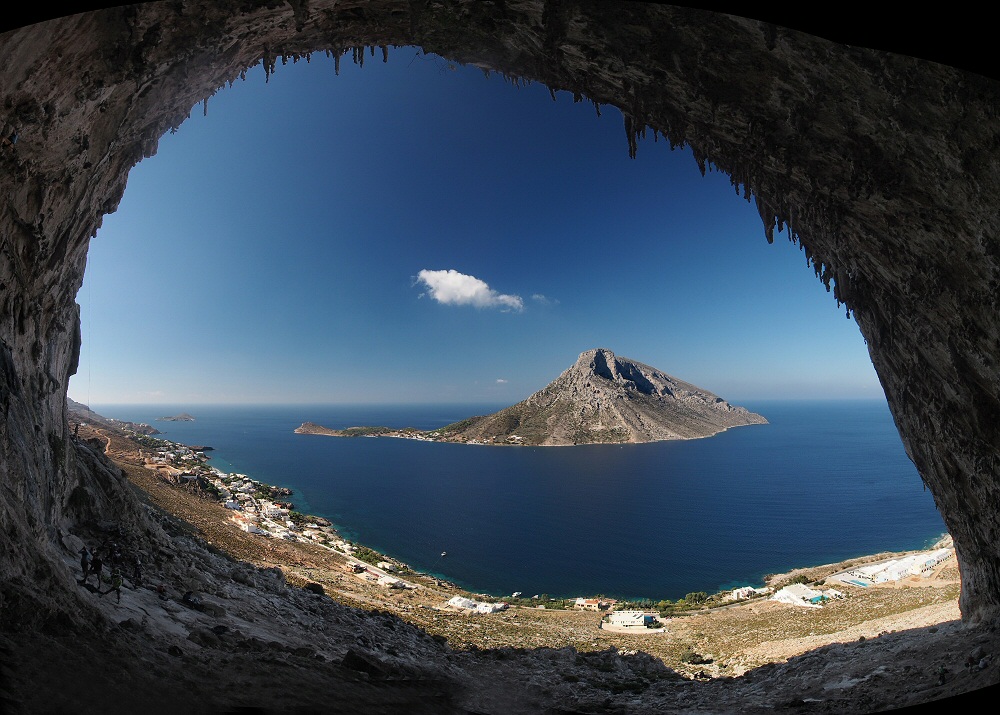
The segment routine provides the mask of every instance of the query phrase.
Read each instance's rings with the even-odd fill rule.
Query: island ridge
[[[295,433],[334,436],[390,436],[437,441],[477,444],[555,446],[603,443],[636,443],[708,437],[732,427],[768,423],[763,416],[731,404],[714,394],[642,363],[616,355],[608,349],[596,348],[582,353],[574,364],[547,386],[517,404],[487,416],[476,416],[433,430],[424,431],[413,428],[357,427],[338,430],[306,422],[296,429]]]

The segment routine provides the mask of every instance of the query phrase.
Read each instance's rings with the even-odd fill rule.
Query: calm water
[[[306,420],[336,428],[373,424],[430,429],[502,406],[281,406],[247,407],[92,405],[104,416],[150,422],[176,442],[214,445],[212,465],[293,489],[297,509],[330,518],[348,538],[393,555],[418,569],[440,574],[473,591],[502,595],[516,591],[563,596],[602,594],[618,597],[678,598],[689,592],[762,582],[763,574],[834,561],[874,552],[924,547],[945,532],[942,520],[903,449],[886,404],[878,401],[749,403],[745,406],[766,416],[770,425],[741,427],[707,439],[637,445],[596,445],[556,448],[511,448],[439,444],[387,438],[346,439],[293,434],[293,429]],[[195,422],[153,422],[154,418],[185,411],[197,417]]]

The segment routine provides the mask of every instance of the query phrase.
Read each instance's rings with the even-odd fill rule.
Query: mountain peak
[[[547,445],[641,442],[707,437],[735,426],[768,423],[764,417],[729,403],[717,395],[637,361],[617,355],[608,348],[594,348],[581,353],[575,363],[547,386],[521,402],[491,415],[473,418],[439,430],[448,441],[466,441]]]

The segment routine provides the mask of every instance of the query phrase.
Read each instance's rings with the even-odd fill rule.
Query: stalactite
[[[635,159],[637,152],[637,134],[635,126],[635,121],[631,115],[623,112],[624,127],[628,143],[629,158]]]
[[[339,76],[340,68],[341,53],[336,53],[334,56],[335,76]]]
[[[207,117],[208,97],[206,97],[203,101],[203,116]]]
[[[769,244],[773,244],[775,221],[774,212],[769,210],[758,194],[755,198],[755,200],[759,215],[763,221],[766,239]]]
[[[706,171],[705,158],[702,154],[696,147],[692,147],[692,153],[695,160],[699,168],[701,175],[705,177]]]
[[[388,51],[388,47],[386,45],[382,45],[381,48],[382,53],[383,63],[387,63],[389,55]]]
[[[275,68],[275,55],[272,54],[269,48],[265,46],[263,56],[261,60],[264,66],[265,74],[265,84],[269,83],[269,79]]]
[[[597,101],[593,101],[596,113],[598,117],[601,117],[600,105]]]

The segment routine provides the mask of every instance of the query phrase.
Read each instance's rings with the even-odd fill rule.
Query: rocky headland
[[[79,431],[78,425],[91,424],[115,428],[149,436],[161,434],[156,428],[146,423],[139,423],[111,418],[107,418],[95,412],[88,406],[67,398],[67,407],[70,421],[74,426]]]

